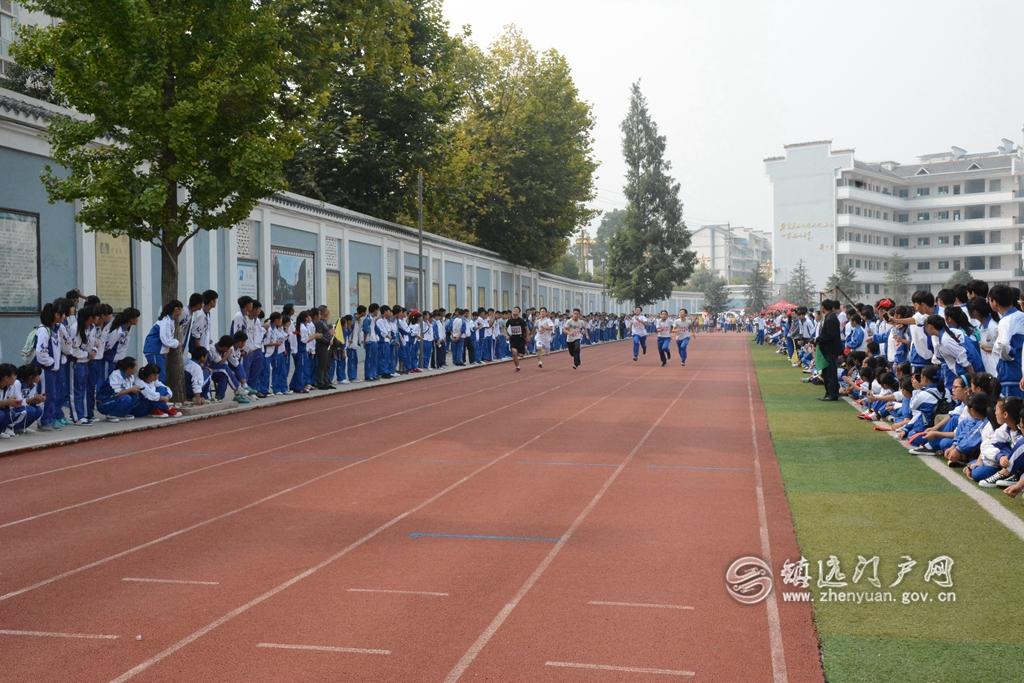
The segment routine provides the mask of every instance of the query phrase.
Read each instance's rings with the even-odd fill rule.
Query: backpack
[[[934,426],[936,417],[941,414],[948,414],[952,407],[950,403],[946,398],[944,393],[937,390],[932,387],[924,390],[937,398],[936,407],[927,423],[926,427],[930,428]]]
[[[37,336],[37,328],[33,328],[27,336],[21,351],[21,356],[24,363],[31,363],[35,357]]]

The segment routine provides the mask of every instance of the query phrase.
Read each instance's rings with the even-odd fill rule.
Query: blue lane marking
[[[585,463],[569,461],[547,461],[521,460],[520,464],[550,465],[565,466],[598,467],[616,468],[619,464],[609,463]]]
[[[533,536],[511,536],[501,535],[479,534],[445,533],[441,532],[410,532],[409,536],[414,539],[423,538],[473,539],[476,540],[494,540],[556,543],[561,539],[555,538]]]
[[[647,467],[654,469],[665,468],[698,470],[705,471],[750,471],[751,468],[743,467],[730,467],[708,466],[682,465],[668,464],[648,464]]]

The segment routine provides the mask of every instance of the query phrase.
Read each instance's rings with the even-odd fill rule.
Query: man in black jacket
[[[840,305],[837,301],[825,299],[821,305],[821,311],[824,317],[819,334],[816,341],[818,348],[828,363],[827,367],[822,370],[822,376],[826,391],[825,396],[819,399],[823,401],[839,401],[839,385],[837,373],[838,365],[843,349],[839,320],[836,311]]]

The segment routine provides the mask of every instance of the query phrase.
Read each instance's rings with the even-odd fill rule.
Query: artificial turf
[[[896,594],[896,603],[847,603],[815,601],[814,608],[826,677],[833,682],[864,681],[1024,681],[1024,620],[1016,594],[1024,568],[1024,543],[974,502],[912,456],[889,435],[872,431],[870,423],[857,420],[848,403],[819,403],[823,388],[799,382],[804,376],[769,346],[753,348],[753,359],[802,554],[811,562],[811,575],[817,580],[817,561],[836,555],[849,582],[859,556],[880,558],[878,575],[883,588]],[[953,586],[947,589],[923,580],[928,561],[942,554],[953,558]],[[910,556],[919,564],[898,586],[890,588],[902,556]],[[930,602],[906,605],[900,602],[903,591],[928,591]],[[1022,515],[1024,503],[995,492],[1011,510]],[[956,603],[937,602],[938,591],[955,592]],[[862,579],[844,590],[875,590]]]

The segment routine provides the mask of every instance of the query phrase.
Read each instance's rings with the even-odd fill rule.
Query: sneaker
[[[997,486],[1001,488],[1005,488],[1010,486],[1018,482],[1019,478],[1013,476],[1002,479],[997,482]]]
[[[635,362],[638,360],[637,357],[634,356],[632,360]]]
[[[150,416],[156,418],[161,419],[169,417],[168,413],[167,413],[160,409],[156,408],[151,412]]]
[[[515,368],[515,372],[520,372],[521,370],[521,368],[517,366]]]
[[[120,419],[131,421],[130,420],[135,420],[135,416],[130,414],[128,415],[127,415]]]
[[[55,428],[52,423],[50,424],[43,424],[39,426],[38,430],[41,432],[48,432],[55,431]]]
[[[986,488],[993,488],[997,487],[999,482],[1008,478],[1009,475],[1001,472],[997,472],[987,478],[979,482],[979,486]]]
[[[246,395],[242,394],[235,395],[234,401],[240,404],[250,404],[252,401]]]
[[[107,416],[106,421],[113,423],[117,423],[119,422],[121,418],[114,416]]]
[[[538,368],[543,368],[543,364],[542,362],[538,362]]]
[[[340,382],[341,385],[347,385],[351,383],[350,380],[346,379],[345,379]]]
[[[71,423],[68,419],[64,417],[61,417],[56,420],[57,424],[61,427],[69,426]]]
[[[92,422],[86,418],[81,418],[76,422],[74,423],[78,426],[91,426]]]
[[[663,360],[661,363],[661,367],[665,367],[667,363],[667,362]]]
[[[0,432],[0,439],[9,439],[15,436],[14,432],[11,428],[7,428],[2,432]]]
[[[183,416],[183,413],[175,407],[170,407],[167,413],[170,417],[179,417]]]
[[[932,455],[936,452],[930,448],[925,447],[917,447],[909,449],[909,453],[915,455]]]
[[[296,393],[291,390],[287,390],[289,391],[284,392],[284,395],[290,395],[294,393]]]
[[[951,461],[947,461],[947,466],[951,468],[961,468],[965,467],[967,463],[963,462]]]

